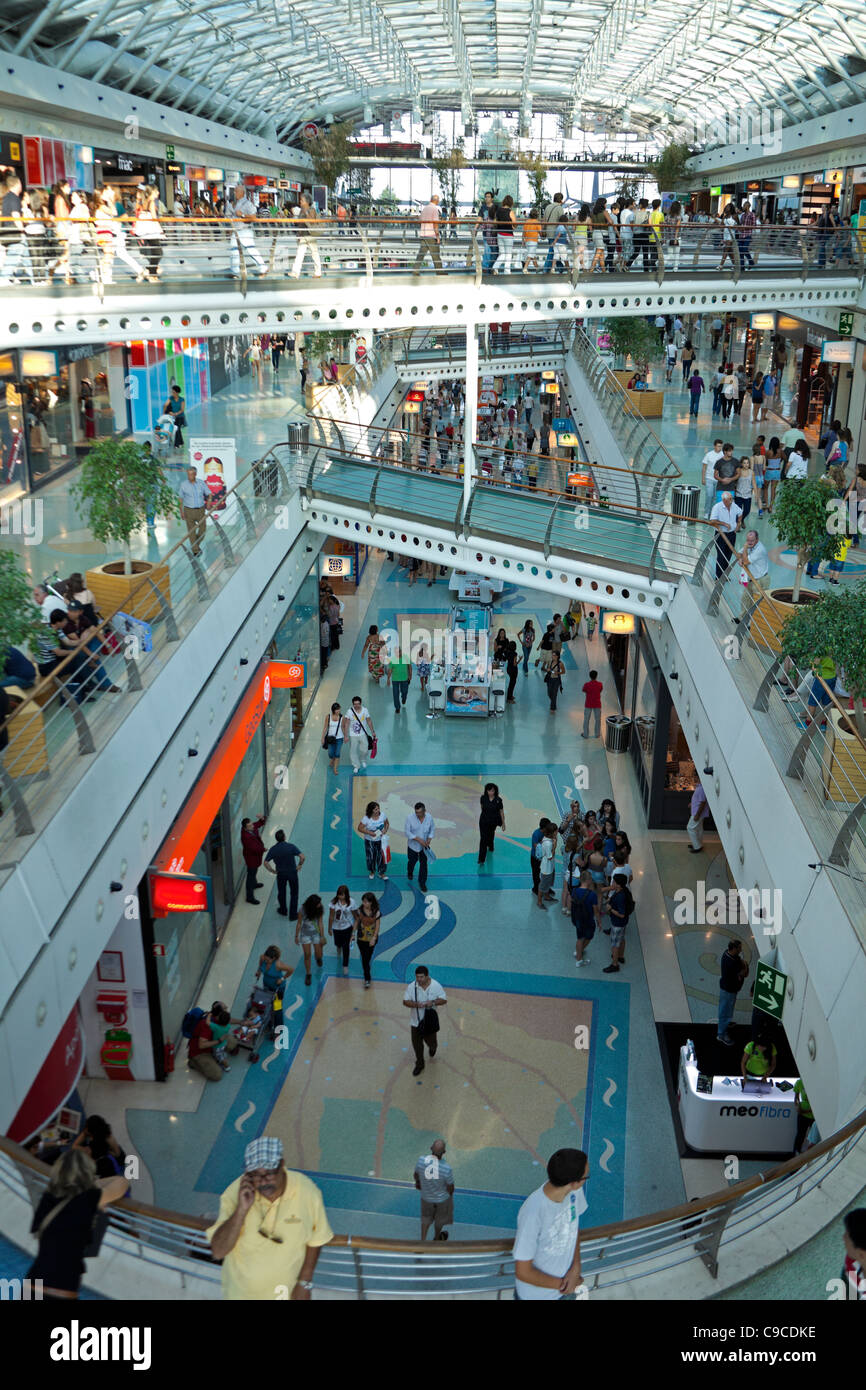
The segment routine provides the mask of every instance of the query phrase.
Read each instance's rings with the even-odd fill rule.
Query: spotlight
[[[110,882],[110,892],[114,893],[123,891],[123,884],[120,882],[114,880]]]
[[[192,758],[198,756],[198,749],[194,748],[188,748],[188,757]]]
[[[712,765],[708,765],[703,768],[703,775],[708,776],[712,776],[714,773],[714,769]]]
[[[673,681],[680,679],[676,670],[672,670],[669,674],[669,679]]]

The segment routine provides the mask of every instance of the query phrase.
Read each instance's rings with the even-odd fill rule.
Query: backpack
[[[182,1036],[187,1039],[191,1039],[199,1023],[206,1015],[206,1011],[199,1007],[194,1007],[187,1012],[184,1017],[182,1023]]]

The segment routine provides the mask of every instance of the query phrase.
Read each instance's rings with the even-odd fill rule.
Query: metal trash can
[[[305,421],[290,421],[287,426],[287,442],[290,449],[294,452],[303,452],[309,446],[309,423]]]
[[[620,753],[628,751],[632,721],[628,718],[623,716],[608,716],[605,721],[606,728],[605,733],[605,745],[608,752]]]
[[[695,485],[681,484],[676,484],[671,487],[670,500],[670,511],[675,520],[675,524],[686,525],[698,519],[701,488]]]

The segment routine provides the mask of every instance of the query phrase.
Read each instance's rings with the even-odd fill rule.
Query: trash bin
[[[303,452],[309,446],[309,423],[305,421],[290,421],[287,426],[287,440],[289,448],[294,452]]]
[[[607,751],[619,753],[628,751],[629,745],[632,720],[623,716],[608,716],[605,721],[606,728],[605,743]]]
[[[671,515],[676,518],[675,524],[686,525],[698,519],[701,489],[697,485],[676,484],[671,487],[670,500],[670,507]]]

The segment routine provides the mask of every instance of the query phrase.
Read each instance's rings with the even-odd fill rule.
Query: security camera
[[[708,765],[703,768],[703,775],[708,776],[712,776],[714,772],[714,768],[710,765]]]
[[[669,679],[673,681],[680,679],[676,670],[672,670],[669,674]]]

